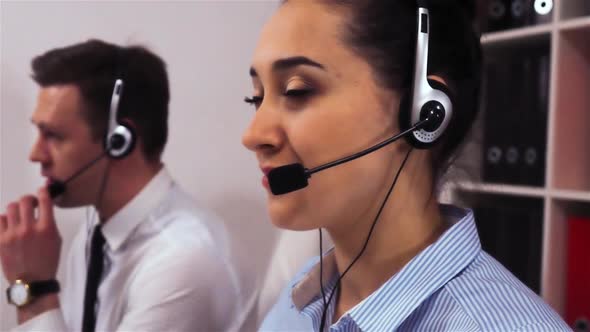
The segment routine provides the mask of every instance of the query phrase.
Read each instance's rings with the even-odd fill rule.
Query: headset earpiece
[[[439,95],[441,92],[445,98],[434,98],[422,106],[420,116],[420,120],[425,119],[427,114],[432,116],[433,121],[425,126],[424,129],[428,132],[434,132],[444,125],[444,120],[448,115],[449,119],[452,115],[452,108],[454,104],[454,100],[453,95],[449,88],[442,82],[432,79],[428,79],[428,83],[433,90],[437,90]],[[443,132],[438,135],[439,138],[445,133]],[[448,103],[450,106],[445,107],[444,103]],[[448,124],[447,122],[443,131],[445,131]]]
[[[109,156],[114,159],[120,159],[125,157],[130,154],[133,150],[136,142],[135,137],[136,137],[135,132],[132,127],[125,124],[118,124],[113,133],[108,135],[107,139],[105,141],[105,147],[108,151]]]
[[[406,141],[415,148],[422,149],[426,149],[430,148],[439,141],[444,134],[449,124],[452,117],[452,113],[454,101],[453,95],[446,85],[438,81],[432,79],[428,79],[428,83],[432,87],[429,98],[424,98],[420,107],[413,107],[411,102],[412,98],[412,92],[405,93],[400,101],[399,116],[400,129],[403,131],[411,127],[413,124],[425,119],[430,116],[431,120],[429,123],[425,124],[423,128],[415,131],[411,134],[406,136]]]
[[[431,79],[429,77],[428,82],[429,84],[432,89],[441,91],[443,93],[449,98],[451,102],[453,102],[452,93],[446,84],[443,83],[437,80]]]
[[[116,159],[120,159],[130,154],[134,150],[136,139],[136,134],[131,126],[118,122],[117,118],[120,99],[122,95],[124,83],[121,79],[117,79],[114,86],[109,117],[108,131],[104,141],[105,149],[110,157]]]
[[[453,114],[453,103],[451,91],[442,83],[427,77],[429,38],[431,28],[428,9],[424,7],[423,1],[419,3],[417,22],[416,52],[412,86],[410,91],[402,96],[400,103],[399,117],[400,129],[405,130],[422,120],[429,118],[429,122],[419,129],[406,136],[406,140],[414,147],[422,149],[429,148],[441,139],[448,126]]]

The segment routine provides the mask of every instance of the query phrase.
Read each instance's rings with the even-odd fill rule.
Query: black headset
[[[444,134],[453,116],[453,96],[447,86],[440,82],[427,78],[430,29],[430,16],[425,1],[418,1],[418,10],[416,40],[416,49],[413,82],[411,90],[403,96],[400,105],[399,117],[401,130],[406,130],[416,123],[427,118],[432,117],[426,125],[406,136],[406,140],[414,147],[423,149],[432,147]]]
[[[122,79],[117,79],[115,82],[111,102],[109,116],[108,129],[104,141],[105,150],[109,157],[115,159],[119,159],[123,158],[132,152],[135,146],[136,140],[136,135],[133,129],[128,125],[118,122],[118,112],[120,100],[123,92],[124,83]]]

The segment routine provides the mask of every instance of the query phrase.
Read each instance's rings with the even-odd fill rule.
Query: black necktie
[[[88,265],[84,303],[84,308],[82,328],[82,332],[95,332],[96,316],[95,307],[97,300],[97,293],[103,269],[103,261],[104,255],[103,248],[105,240],[101,230],[101,226],[97,225],[94,231],[91,244],[90,261]]]

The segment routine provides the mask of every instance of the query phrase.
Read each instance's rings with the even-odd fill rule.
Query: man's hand
[[[55,279],[59,262],[59,258],[62,241],[55,222],[52,203],[46,188],[40,188],[37,197],[30,195],[22,197],[20,201],[11,203],[7,206],[6,215],[0,215],[0,258],[6,279],[11,283],[20,278],[26,282],[44,280]],[[35,216],[35,207],[38,207],[38,217]]]
[[[11,203],[7,206],[6,214],[0,215],[0,259],[5,277],[11,283],[18,279],[28,282],[55,279],[58,267],[62,240],[56,225],[53,213],[53,205],[47,189],[44,187],[39,189],[37,198],[31,195],[22,197],[19,201]],[[48,302],[43,300],[33,306],[37,314],[55,308],[57,301],[50,301],[51,305],[46,308],[39,308],[39,303]],[[38,216],[35,215],[35,208],[38,208]]]

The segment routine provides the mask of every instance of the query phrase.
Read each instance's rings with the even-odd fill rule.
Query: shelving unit
[[[571,215],[590,217],[590,43],[590,0],[555,0],[552,21],[538,25],[485,34],[481,39],[485,54],[501,52],[525,45],[545,44],[549,47],[550,63],[547,127],[547,141],[544,185],[538,187],[507,184],[486,183],[482,181],[482,118],[476,122],[473,139],[465,148],[457,163],[457,168],[464,170],[460,179],[447,187],[447,194],[450,200],[460,205],[468,206],[474,198],[507,197],[515,199],[534,199],[542,202],[542,241],[540,287],[540,294],[559,314],[564,315],[566,304],[567,220]]]
[[[481,41],[482,45],[488,47],[492,45],[507,43],[515,43],[521,41],[525,41],[529,40],[538,36],[549,35],[554,28],[554,24],[550,23],[538,25],[503,31],[486,34],[481,37]]]

